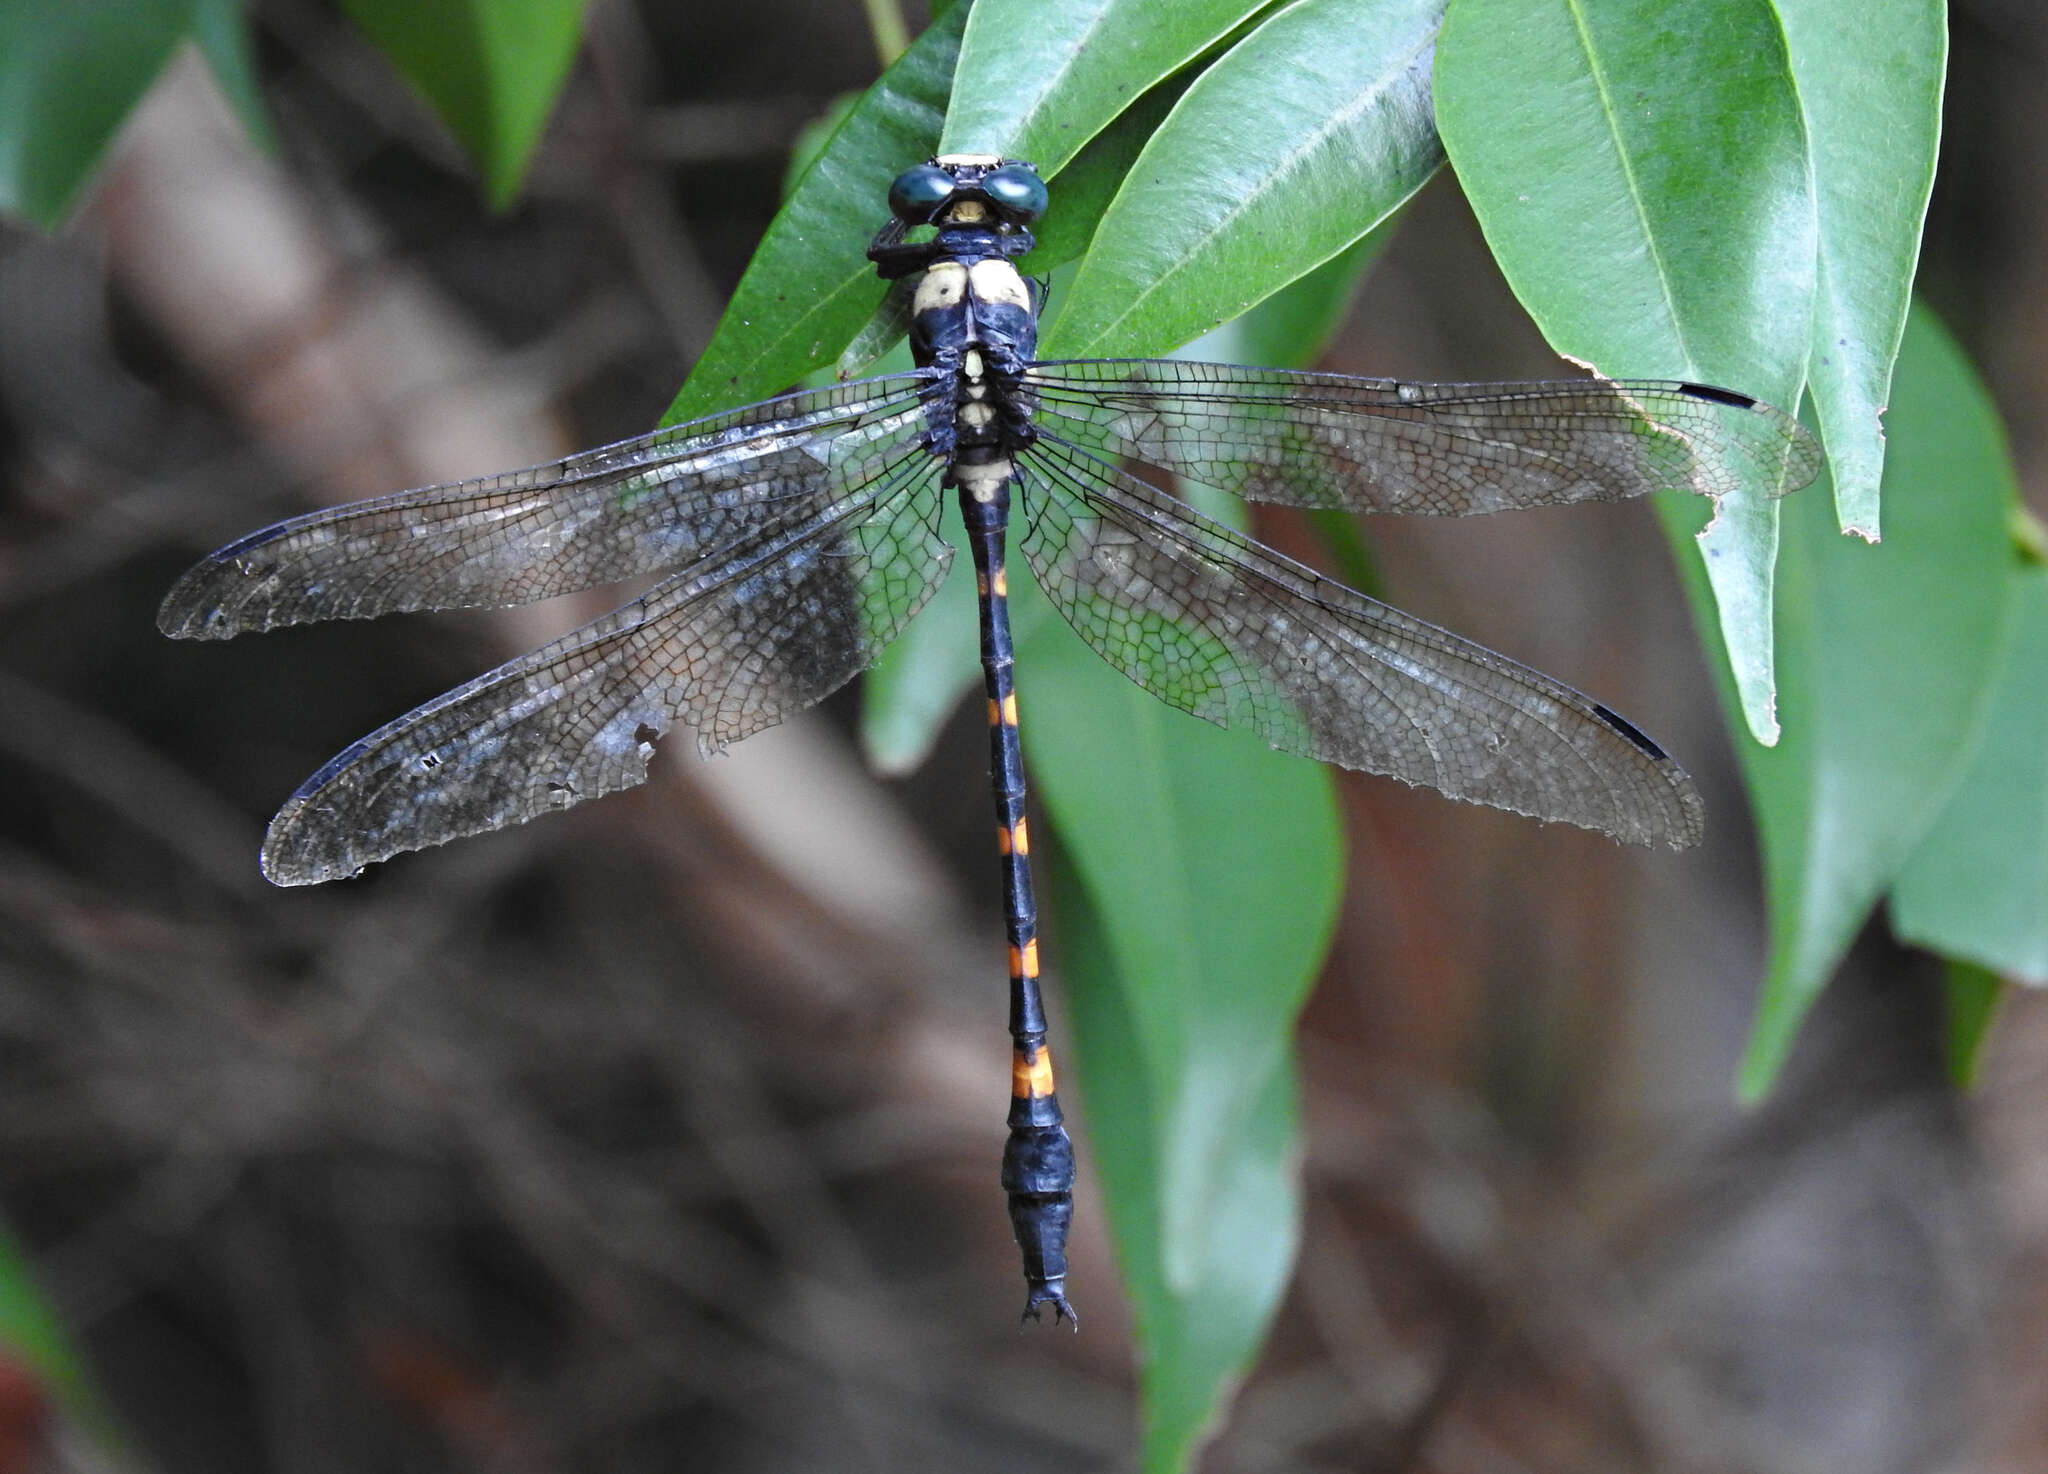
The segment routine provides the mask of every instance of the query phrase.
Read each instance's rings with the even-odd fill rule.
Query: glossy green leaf
[[[62,223],[120,127],[180,45],[198,43],[222,88],[255,138],[268,141],[239,7],[233,0],[21,0],[0,0],[0,210],[23,215],[49,230]]]
[[[873,314],[886,292],[864,252],[886,215],[887,187],[901,169],[930,155],[936,147],[968,6],[955,5],[927,29],[904,54],[852,107],[773,220],[710,341],[661,423],[674,424],[779,392],[813,370],[832,363]]]
[[[1050,184],[1052,204],[1042,222],[1034,228],[1035,249],[1021,264],[1026,270],[1039,275],[1079,258],[1093,241],[1103,215],[1156,130],[1191,82],[1193,76],[1183,73],[1152,88],[1091,139]]]
[[[1327,945],[1341,888],[1341,852],[1330,778],[1325,768],[1273,752],[1249,734],[1221,731],[1172,710],[1124,680],[1051,617],[1017,653],[1028,767],[1079,886],[1056,881],[1045,956],[1066,983],[1091,1147],[1105,1185],[1114,1236],[1139,1325],[1145,1410],[1144,1469],[1182,1469],[1258,1349],[1293,1263],[1299,1206],[1291,1029]]]
[[[802,126],[792,144],[782,179],[781,197],[786,200],[795,190],[805,173],[823,152],[832,137],[857,105],[862,94],[858,92],[845,92],[831,99],[816,116]]]
[[[2011,639],[1980,744],[1961,783],[1900,876],[1892,900],[1893,929],[1901,939],[1975,963],[2033,985],[2048,985],[2048,569],[2014,565],[2009,574],[2017,599]]]
[[[1442,0],[1387,0],[1363,7],[1350,0],[1298,0],[1261,25],[1203,72],[1153,135],[1104,218],[1060,319],[1046,335],[1046,357],[1114,356],[1171,349],[1228,320],[1337,255],[1405,201],[1442,160],[1430,118],[1430,60]]]
[[[1111,1067],[1085,1071],[1089,1145],[1109,1189],[1106,1200],[1146,1354],[1141,1370],[1144,1405],[1143,1470],[1169,1474],[1189,1467],[1203,1440],[1214,1430],[1282,1291],[1298,1240],[1299,1188],[1288,1157],[1296,1152],[1296,1084],[1291,1063],[1282,1061],[1244,1111],[1235,1149],[1215,1163],[1224,1183],[1209,1230],[1209,1246],[1242,1256],[1223,1267],[1232,1273],[1192,1297],[1175,1294],[1165,1282],[1160,1162],[1146,1128],[1167,1109],[1155,1070]],[[1075,1029],[1088,1041],[1090,1058],[1131,1062],[1142,1058],[1142,1026],[1125,1005],[1136,990],[1116,969],[1101,909],[1064,854],[1052,854],[1046,867],[1048,899],[1067,952],[1084,962],[1070,971]],[[1111,1123],[1133,1123],[1132,1129],[1112,1129]]]
[[[1986,1045],[2006,990],[2004,981],[1996,974],[1968,963],[1950,962],[1943,980],[1945,1008],[1944,1055],[1947,1077],[1959,1088],[1968,1088],[1975,1084]]]
[[[1391,239],[1396,221],[1390,218],[1327,262],[1243,314],[1187,345],[1172,356],[1192,360],[1283,367],[1309,367],[1325,349],[1348,311],[1361,281]]]
[[[984,0],[974,8],[963,39],[955,94],[940,147],[945,153],[992,153],[1034,161],[1049,180],[1096,135],[1152,85],[1180,69],[1262,6],[1266,0],[1179,0],[1164,6],[1156,0]]]
[[[1779,8],[1811,151],[1818,222],[1819,273],[1810,367],[1811,385],[1831,464],[1841,526],[1877,536],[1884,439],[1879,423],[1908,311],[1921,234],[1936,163],[1947,48],[1945,5],[1939,0],[1892,0],[1876,7],[1859,0],[1805,0]]]
[[[1451,159],[1499,264],[1519,298],[1557,351],[1610,376],[1679,378],[1720,384],[1794,408],[1802,395],[1814,313],[1816,227],[1804,135],[1784,41],[1767,0],[1452,0],[1437,59],[1438,121]],[[1776,740],[1770,611],[1778,510],[1757,492],[1725,499],[1701,549],[1718,603],[1718,620],[1748,728],[1762,743]],[[1674,539],[1707,521],[1705,508],[1668,513]]]
[[[1809,493],[1786,502],[1779,608],[1780,696],[1786,736],[1776,749],[1737,744],[1759,829],[1770,909],[1770,954],[1758,1016],[1742,1071],[1741,1088],[1751,1098],[1767,1089],[1785,1060],[1797,1027],[1876,902],[1891,885],[1942,808],[1971,755],[2003,655],[2012,593],[2007,515],[2015,493],[1994,410],[1954,344],[1926,313],[1910,319],[1896,378],[1884,492],[1891,532],[1878,547],[1839,534],[1827,498]],[[1704,592],[1690,569],[1689,584],[1704,617]]]
[[[516,196],[543,128],[578,50],[584,0],[342,0],[343,9],[376,43],[451,129],[481,170],[492,206],[503,208]]]

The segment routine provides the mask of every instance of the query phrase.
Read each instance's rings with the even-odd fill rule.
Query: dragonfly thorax
[[[975,259],[947,258],[931,264],[913,295],[910,340],[913,356],[920,366],[950,367],[974,349],[1000,366],[1027,361],[1036,353],[1036,318],[1029,290],[1013,263],[998,256]]]

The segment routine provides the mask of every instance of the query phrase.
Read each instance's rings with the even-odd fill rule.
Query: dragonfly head
[[[889,203],[892,215],[904,228],[919,226],[982,226],[1006,233],[1025,229],[1043,215],[1049,203],[1048,191],[1033,164],[989,155],[945,155],[903,171],[890,186]]]
[[[867,253],[884,279],[897,280],[923,271],[940,259],[1014,258],[1028,253],[1035,243],[1029,226],[1044,214],[1049,195],[1033,164],[992,155],[942,155],[902,172],[888,190],[891,218],[874,237]],[[915,240],[909,239],[910,231],[923,229],[937,233]]]

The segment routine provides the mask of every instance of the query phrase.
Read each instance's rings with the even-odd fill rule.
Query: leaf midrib
[[[1583,0],[1567,0],[1567,11],[1581,43],[1582,51],[1614,144],[1614,154],[1653,266],[1672,336],[1683,354],[1685,374],[1695,375],[1699,372],[1671,286],[1671,274],[1657,233],[1652,226],[1644,195],[1622,129],[1613,93],[1585,18]]]

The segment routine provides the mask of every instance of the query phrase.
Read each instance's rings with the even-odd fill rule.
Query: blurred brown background
[[[261,824],[305,774],[372,727],[591,610],[402,619],[187,647],[156,636],[154,603],[194,555],[305,506],[521,465],[649,428],[681,380],[771,213],[795,133],[878,67],[858,6],[775,0],[728,8],[594,0],[585,49],[519,207],[490,217],[449,139],[336,12],[311,0],[258,0],[253,17],[279,155],[252,153],[195,66],[180,66],[133,121],[87,211],[58,240],[0,227],[0,1206],[129,1435],[110,1452],[0,1363],[0,1470],[962,1470],[1124,1468],[1136,1448],[1131,1353],[1092,1183],[1084,1191],[1075,1276],[1085,1333],[1018,1335],[1015,1261],[996,1185],[1007,1048],[980,722],[964,713],[923,771],[878,781],[851,740],[857,691],[708,765],[665,752],[647,789],[310,893],[271,890],[254,868]],[[1337,946],[1303,1026],[1309,1204],[1296,1287],[1207,1467],[1219,1470],[1987,1471],[2048,1466],[2046,1015],[2015,998],[1972,1097],[1941,1084],[1937,964],[1866,934],[1763,1110],[1738,1112],[1730,1088],[1763,956],[1756,867],[1731,755],[1666,554],[1646,508],[1602,507],[1369,531],[1395,601],[1596,693],[1649,727],[1702,781],[1711,840],[1686,857],[1638,853],[1346,774],[1351,884]],[[2037,511],[2046,511],[2040,407],[2048,394],[2048,20],[2027,0],[1958,6],[1947,135],[1921,284],[1993,383]],[[1448,178],[1425,191],[1326,362],[1345,371],[1437,378],[1547,376],[1557,369],[1499,281]]]

